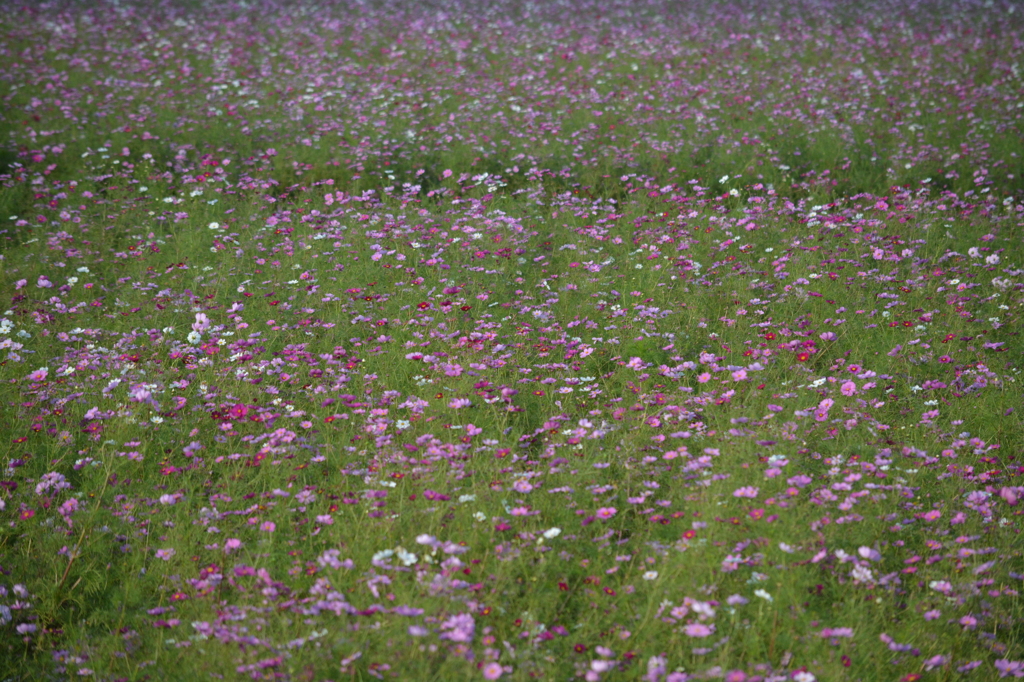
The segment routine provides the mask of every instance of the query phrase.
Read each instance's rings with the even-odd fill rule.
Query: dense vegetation
[[[504,2],[485,3],[58,3],[0,5],[0,610],[0,680],[287,679],[766,681],[1024,678],[1021,374],[1024,236],[1024,12],[1013,2]]]

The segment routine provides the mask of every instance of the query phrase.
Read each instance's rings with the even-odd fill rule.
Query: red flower
[[[808,361],[810,357],[810,353],[802,352],[804,353],[799,353],[796,357],[797,361],[800,362],[804,362]]]

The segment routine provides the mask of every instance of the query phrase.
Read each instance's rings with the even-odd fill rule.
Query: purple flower
[[[994,662],[995,667],[999,672],[1000,677],[1007,677],[1024,678],[1024,661],[1010,661],[1007,659],[999,659]]]

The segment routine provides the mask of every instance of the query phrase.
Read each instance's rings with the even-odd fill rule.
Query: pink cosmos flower
[[[856,394],[857,388],[855,382],[851,381],[846,381],[841,385],[840,392],[845,396],[851,396]]]
[[[484,679],[489,680],[496,680],[504,673],[502,666],[494,661],[485,665],[482,670]]]
[[[163,549],[158,549],[155,554],[156,558],[168,561],[176,554],[176,550],[172,548],[167,548]]]
[[[858,549],[858,553],[862,558],[877,562],[882,558],[880,553],[876,550],[870,547],[863,546]]]
[[[531,492],[535,487],[528,481],[524,479],[518,479],[512,486],[513,490],[517,492],[525,494]]]
[[[851,638],[854,636],[854,632],[852,628],[826,628],[821,631],[820,635],[824,638],[831,638],[836,637]]]
[[[752,499],[757,497],[759,493],[759,488],[752,486],[745,486],[735,490],[732,495],[738,498],[745,498]]]
[[[48,367],[43,367],[36,370],[27,376],[28,380],[35,382],[40,382],[46,380],[48,373]]]
[[[276,529],[276,524],[271,521],[266,521],[260,525],[260,530],[267,532],[274,532]]]
[[[610,519],[616,515],[617,509],[613,507],[605,507],[597,510],[596,514],[597,518],[602,520],[606,520]]]
[[[685,634],[690,637],[699,638],[707,637],[711,635],[715,632],[715,626],[701,623],[692,623],[685,626],[684,629]]]
[[[195,314],[195,322],[190,326],[193,330],[199,333],[202,333],[211,327],[211,322],[206,314],[201,312]]]

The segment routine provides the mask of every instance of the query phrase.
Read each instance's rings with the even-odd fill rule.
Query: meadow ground
[[[0,680],[345,679],[747,681],[998,679],[1024,676],[1021,316],[1024,299],[1024,11],[1014,2],[587,2],[2,3],[0,27]]]

